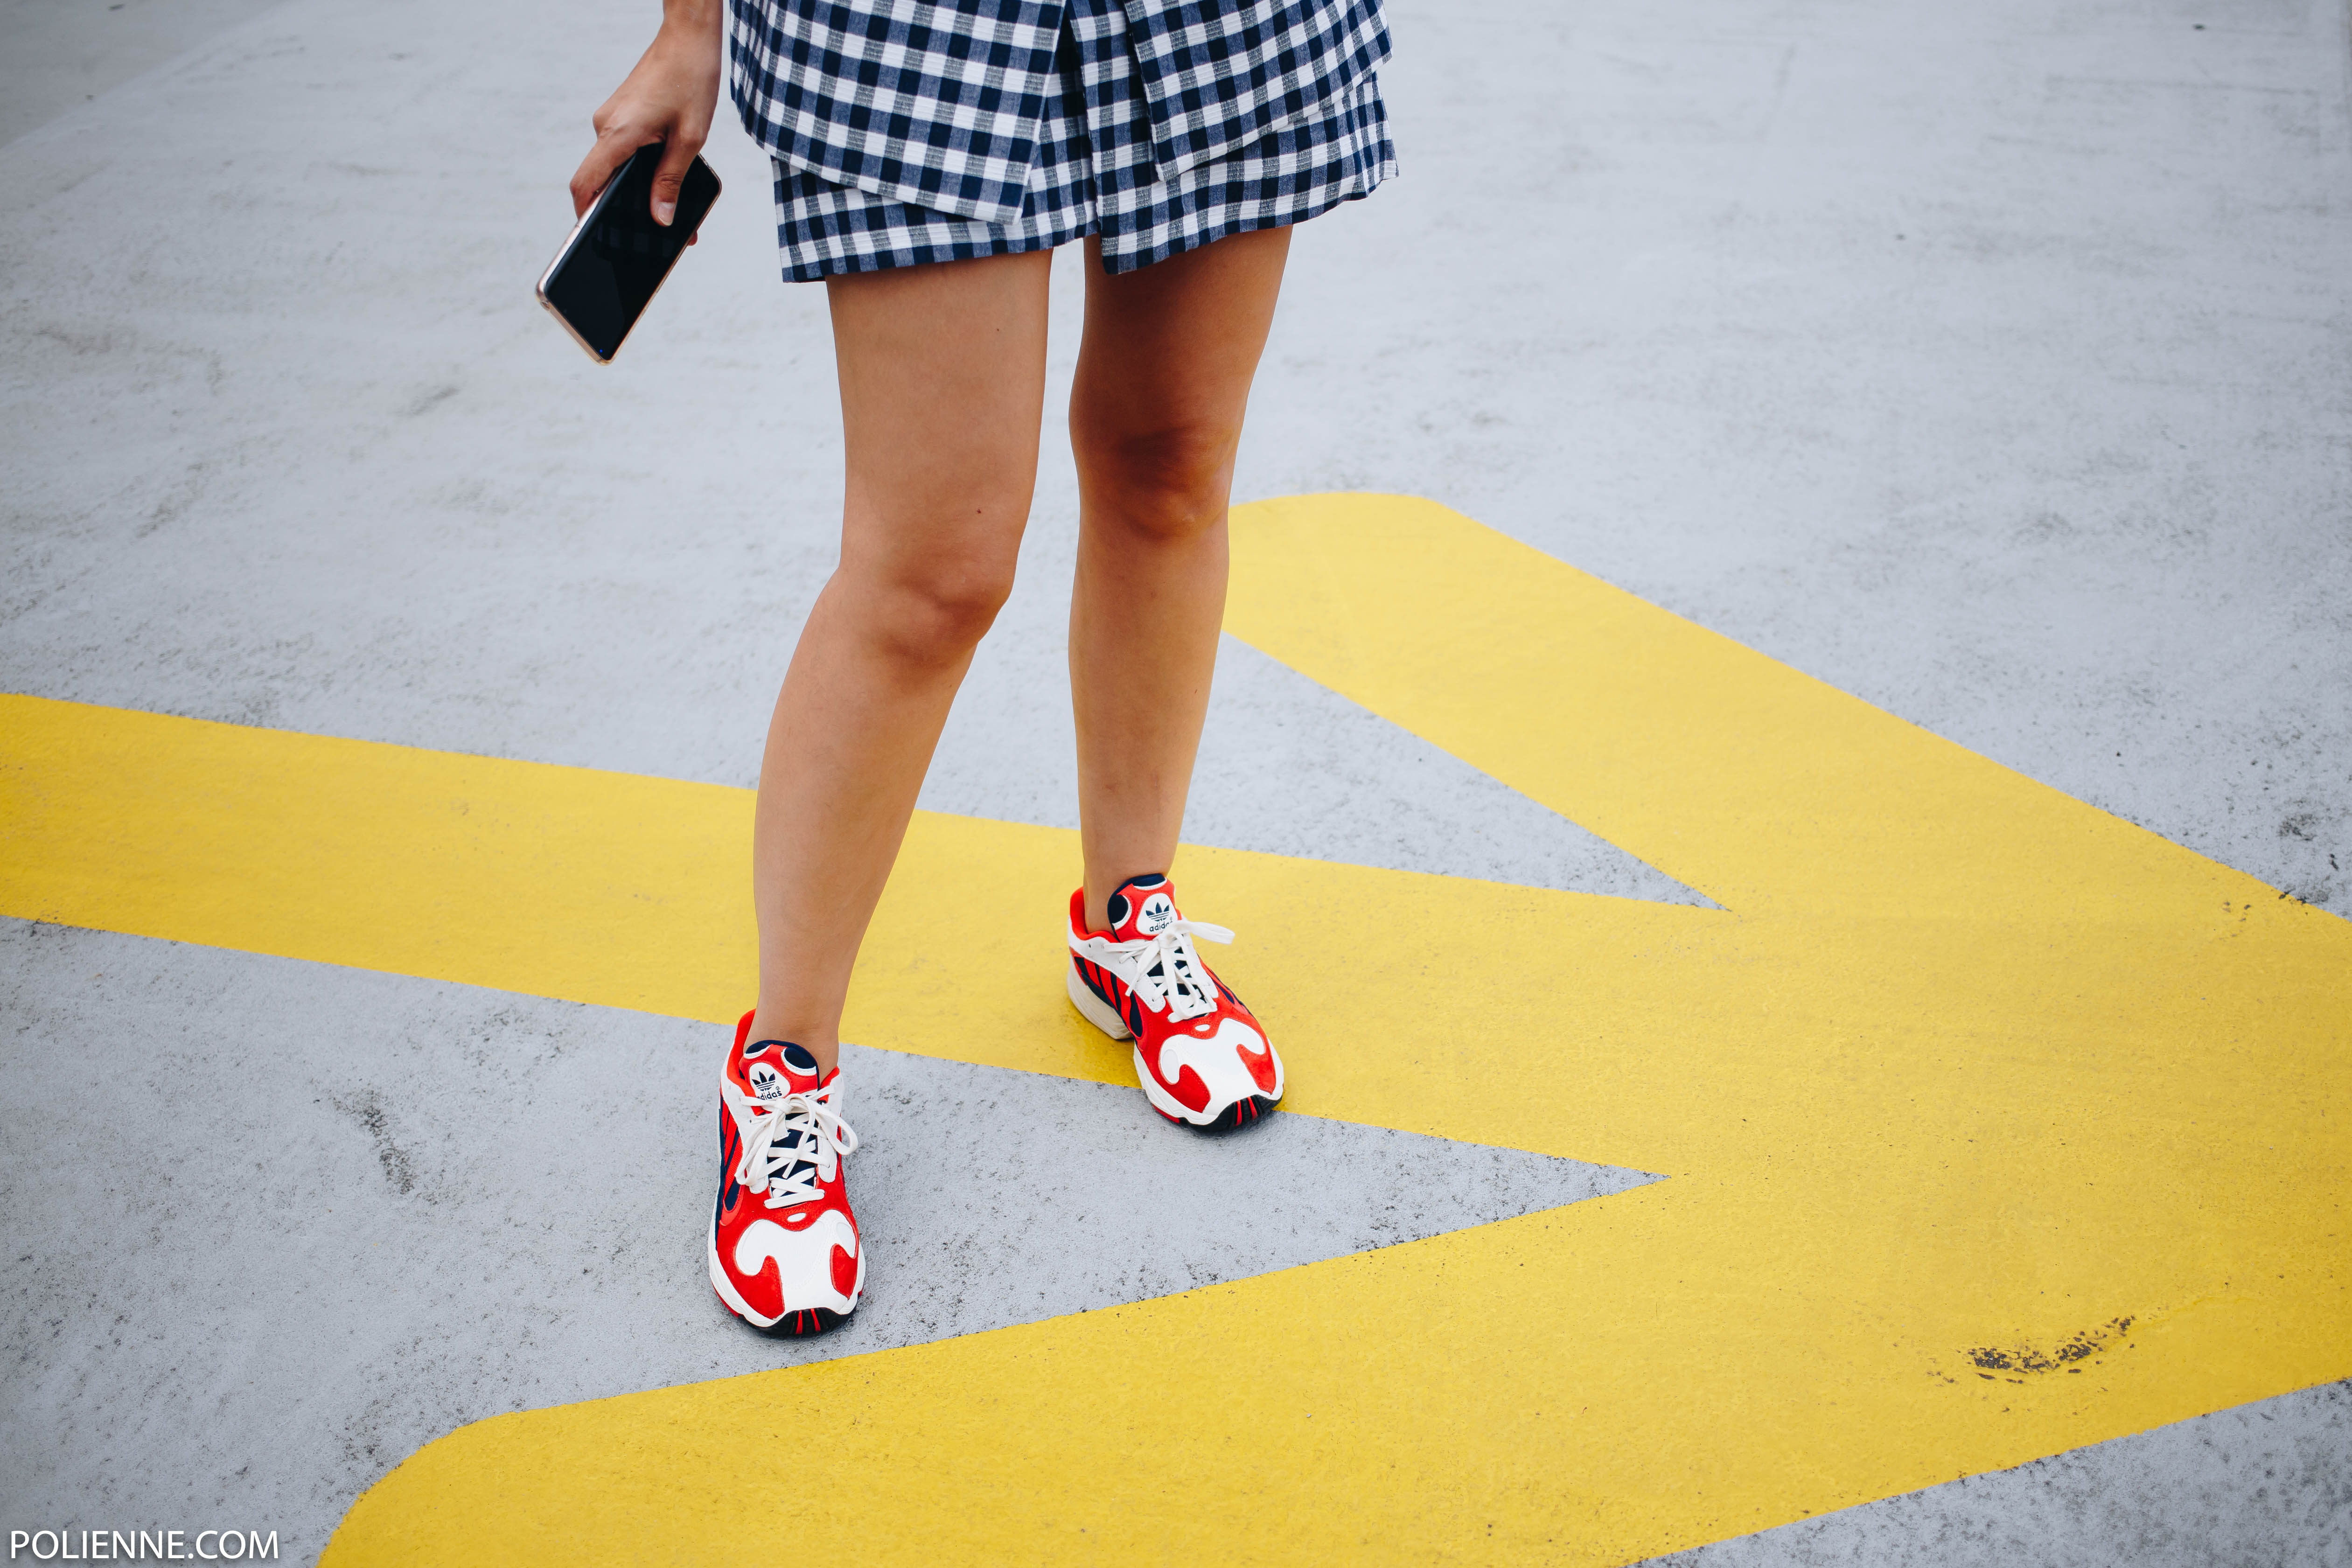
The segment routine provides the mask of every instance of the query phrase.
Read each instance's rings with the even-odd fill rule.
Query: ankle
[[[837,1030],[821,1030],[803,1024],[796,1027],[781,1013],[772,1015],[755,1011],[751,1030],[745,1038],[748,1044],[776,1040],[796,1044],[809,1051],[815,1058],[821,1075],[829,1075],[838,1066],[839,1044]]]
[[[1114,924],[1108,906],[1110,897],[1122,886],[1139,878],[1157,876],[1165,881],[1165,872],[1135,871],[1112,878],[1102,878],[1089,873],[1084,883],[1084,915],[1088,931],[1108,931]]]

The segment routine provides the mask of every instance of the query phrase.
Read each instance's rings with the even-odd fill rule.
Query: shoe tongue
[[[1127,907],[1122,916],[1115,922],[1115,936],[1123,940],[1156,937],[1171,928],[1180,916],[1169,884],[1161,878],[1148,885],[1124,884],[1114,899],[1124,901]]]
[[[806,1049],[796,1044],[773,1040],[751,1043],[744,1048],[743,1077],[746,1087],[757,1105],[771,1111],[792,1092],[817,1088],[820,1081],[816,1060]]]
[[[1110,897],[1110,935],[1125,943],[1159,935],[1176,923],[1176,891],[1166,877],[1129,877]]]

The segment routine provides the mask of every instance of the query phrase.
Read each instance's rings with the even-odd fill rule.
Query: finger
[[[602,134],[573,175],[569,186],[574,204],[575,218],[584,214],[617,172],[640,145],[657,139],[651,136],[632,137],[623,131]]]
[[[657,224],[667,226],[673,223],[684,177],[698,149],[698,142],[688,141],[685,136],[674,133],[666,145],[652,183],[651,213]]]

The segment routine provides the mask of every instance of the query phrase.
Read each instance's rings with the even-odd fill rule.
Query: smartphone
[[[598,194],[539,282],[536,297],[598,363],[610,363],[719,195],[721,182],[699,155],[694,158],[684,177],[672,225],[657,225],[650,214],[652,182],[664,150],[659,142],[641,147]]]

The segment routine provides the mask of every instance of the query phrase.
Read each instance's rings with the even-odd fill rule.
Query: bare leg
[[[955,691],[1009,590],[1034,486],[1042,409],[1050,255],[1039,253],[838,277],[828,283],[844,416],[847,476],[841,559],[807,620],[773,713],[761,769],[753,845],[754,899],[760,932],[760,995],[751,1038],[797,1040],[829,1071],[837,1061],[839,1020],[854,958],[896,855]]]
[[[1072,399],[1070,426],[1080,481],[1081,532],[1070,626],[1070,662],[1077,743],[1087,920],[1103,929],[1108,896],[1128,877],[1171,869],[1211,685],[1225,591],[1228,555],[1226,509],[1248,391],[1270,324],[1289,241],[1287,227],[1238,235],[1115,278],[1089,265],[1085,335]]]

